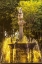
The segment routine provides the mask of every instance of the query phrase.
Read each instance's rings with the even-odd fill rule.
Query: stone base
[[[16,63],[27,63],[27,44],[17,44],[16,49],[16,57],[14,61]]]

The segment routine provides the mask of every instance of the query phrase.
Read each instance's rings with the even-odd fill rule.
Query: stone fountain
[[[24,43],[25,42],[21,43],[23,42],[19,43],[21,42],[18,43],[18,41],[20,40],[21,41],[23,37],[24,33],[23,35],[23,26],[25,23],[25,21],[23,19],[23,15],[22,8],[19,8],[18,13],[18,21],[19,29],[19,40],[18,40],[16,40],[15,44],[11,44],[9,44],[10,50],[10,62],[13,63],[13,53],[14,45],[15,45],[16,51],[16,56],[15,63],[26,63],[27,61],[27,46],[26,42]],[[26,59],[24,60],[26,61],[23,60],[21,61],[22,58]]]

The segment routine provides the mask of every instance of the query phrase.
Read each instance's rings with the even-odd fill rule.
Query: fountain
[[[19,41],[17,38],[15,44],[13,42],[11,43],[13,44],[9,44],[10,52],[10,63],[16,62],[14,63],[19,63],[24,62],[22,63],[27,62],[27,43],[25,42],[20,42],[22,39],[24,34],[23,33],[23,26],[25,23],[25,21],[23,19],[23,13],[21,8],[19,8],[18,15],[18,19],[19,31]],[[16,52],[16,57],[13,61],[13,54],[14,44],[15,46]],[[25,62],[24,60],[25,57]],[[22,59],[23,57],[23,61]],[[22,60],[22,61],[21,62],[21,60]]]

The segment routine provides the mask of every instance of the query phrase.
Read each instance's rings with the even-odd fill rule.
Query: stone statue
[[[22,13],[22,8],[19,8],[18,12],[21,13]]]
[[[19,8],[18,13],[18,20],[23,19],[23,15],[22,8]]]

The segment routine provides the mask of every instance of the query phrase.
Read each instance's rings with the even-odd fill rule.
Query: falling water
[[[3,62],[11,63],[10,62],[10,49],[8,44],[12,44],[11,40],[11,36],[10,38],[5,38],[5,40],[3,42],[2,54],[3,54]],[[15,50],[15,49],[14,48],[14,50]],[[14,53],[15,53],[15,52],[14,51]],[[14,59],[14,58],[13,57],[13,59]]]

